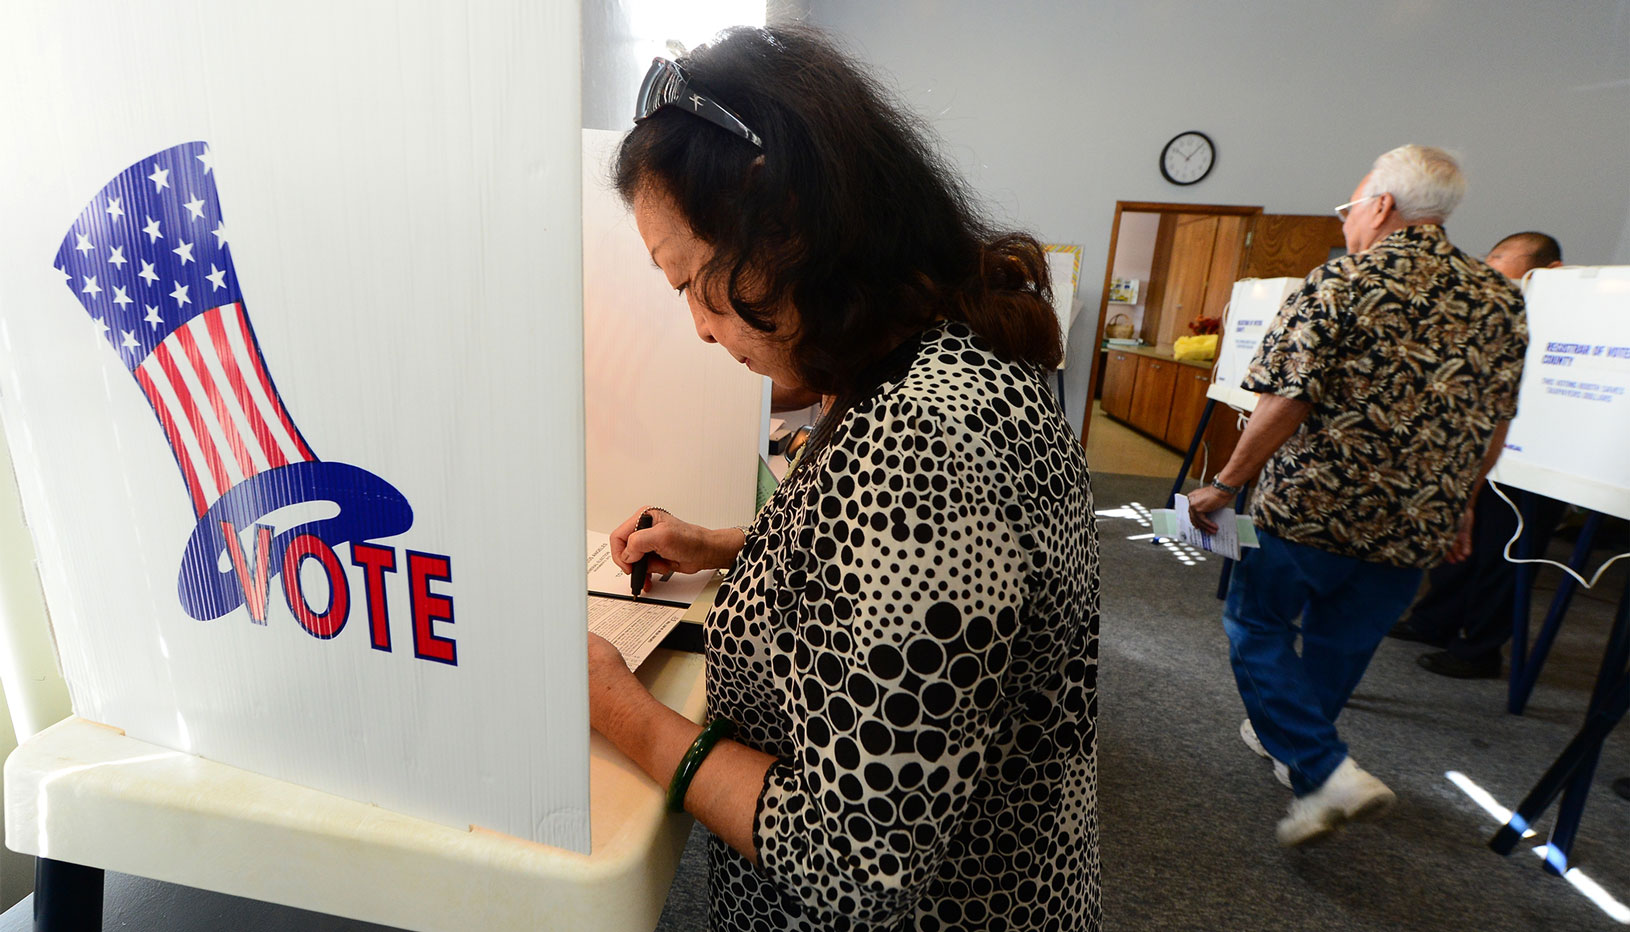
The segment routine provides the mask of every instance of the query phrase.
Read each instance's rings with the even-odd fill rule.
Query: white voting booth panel
[[[1301,287],[1304,279],[1290,278],[1246,279],[1234,283],[1218,349],[1218,358],[1213,371],[1213,380],[1207,391],[1207,397],[1249,411],[1255,410],[1256,394],[1241,388],[1245,374],[1267,331],[1287,298]]]
[[[0,213],[0,405],[74,711],[138,739],[459,828],[473,825],[582,852],[589,847],[584,611],[578,5],[570,3],[215,4],[192,0],[73,4],[10,3],[0,39],[0,104],[10,137]]]
[[[1496,481],[1622,518],[1630,518],[1630,266],[1590,268],[1537,269],[1527,278],[1525,293],[1529,339],[1517,416],[1511,423],[1504,450],[1491,476]]]
[[[725,349],[699,340],[685,299],[676,293],[652,259],[608,175],[622,132],[583,130],[582,185],[584,280],[584,345],[588,529],[607,534],[638,509],[655,504],[688,521],[715,528],[745,524],[753,517],[759,435],[768,412],[767,380],[737,363]]]

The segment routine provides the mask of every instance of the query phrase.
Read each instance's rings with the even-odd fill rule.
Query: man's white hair
[[[1363,196],[1391,194],[1400,217],[1406,221],[1446,220],[1464,196],[1465,181],[1457,162],[1449,153],[1439,148],[1409,144],[1394,149],[1379,156],[1373,164]]]

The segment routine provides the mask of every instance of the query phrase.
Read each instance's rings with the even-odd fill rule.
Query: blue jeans
[[[1334,724],[1384,636],[1412,601],[1422,579],[1422,570],[1371,563],[1298,544],[1258,531],[1261,548],[1244,554],[1234,570],[1222,621],[1230,642],[1230,660],[1247,713],[1265,750],[1289,768],[1294,793],[1301,797],[1319,788],[1347,755],[1347,746],[1339,739]],[[1295,649],[1299,615],[1302,650],[1299,657]]]

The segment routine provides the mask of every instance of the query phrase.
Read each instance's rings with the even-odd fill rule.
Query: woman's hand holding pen
[[[655,507],[638,510],[610,533],[611,555],[620,570],[630,573],[633,563],[649,553],[647,588],[652,580],[672,572],[691,573],[730,566],[744,543],[744,534],[736,528],[711,529],[683,521]],[[651,528],[637,529],[641,515],[649,513],[652,519]]]

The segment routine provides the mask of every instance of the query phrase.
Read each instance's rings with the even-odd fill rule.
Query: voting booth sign
[[[564,3],[332,4],[227,5],[152,0],[118,4],[14,3],[0,45],[0,102],[12,140],[0,208],[0,408],[74,712],[145,741],[446,824],[484,828],[580,851],[588,851],[578,6]]]
[[[1304,279],[1290,278],[1246,279],[1234,283],[1224,323],[1211,385],[1207,389],[1207,397],[1249,411],[1254,410],[1257,395],[1240,388],[1247,370],[1272,322],[1286,299],[1301,287]]]
[[[1630,266],[1536,269],[1527,280],[1525,292],[1529,338],[1517,415],[1510,425],[1504,450],[1491,475],[1491,479],[1607,514],[1630,519]]]

